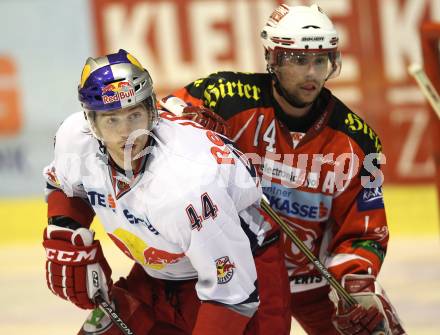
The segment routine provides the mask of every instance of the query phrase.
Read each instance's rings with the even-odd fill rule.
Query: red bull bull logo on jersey
[[[101,93],[103,102],[105,104],[112,103],[118,101],[122,102],[130,99],[135,96],[135,91],[133,85],[128,81],[120,81],[118,82],[110,83],[103,88]]]
[[[45,172],[46,175],[48,179],[53,185],[54,186],[59,187],[61,186],[57,176],[56,174],[55,167],[50,168],[52,169],[47,169]]]
[[[142,238],[122,228],[117,228],[112,233],[108,232],[109,236],[116,245],[130,258],[136,261],[143,266],[156,270],[161,270],[167,266],[178,262],[185,257],[185,253],[174,253],[149,246]]]
[[[218,284],[224,284],[228,282],[232,279],[234,271],[235,266],[230,260],[228,256],[224,256],[215,260],[216,264],[217,272],[217,278]]]

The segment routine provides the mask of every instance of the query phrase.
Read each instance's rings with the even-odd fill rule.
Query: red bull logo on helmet
[[[215,260],[216,264],[217,272],[217,278],[218,284],[224,284],[228,282],[232,279],[234,272],[235,265],[231,262],[228,256],[224,256]]]
[[[101,92],[103,103],[106,104],[115,102],[120,101],[122,102],[130,99],[135,96],[135,91],[133,85],[128,81],[120,81],[118,82],[111,83],[102,88],[102,92]]]

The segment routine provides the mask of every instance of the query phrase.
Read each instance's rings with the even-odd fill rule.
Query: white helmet
[[[339,74],[341,66],[340,54],[337,50],[338,46],[338,34],[331,21],[323,11],[316,4],[309,6],[295,6],[293,7],[282,4],[272,13],[261,33],[262,42],[266,52],[266,59],[268,63],[268,68],[270,72],[273,66],[279,62],[279,56],[284,53],[293,52],[312,52],[317,53],[328,52],[331,63],[331,67],[327,79],[335,77]]]

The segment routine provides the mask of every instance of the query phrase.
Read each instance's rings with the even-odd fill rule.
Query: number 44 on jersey
[[[207,219],[211,217],[213,219],[217,218],[218,208],[213,202],[207,192],[206,192],[201,195],[202,215],[197,214],[196,210],[192,204],[186,207],[186,212],[191,223],[191,228],[199,231],[202,227],[202,222]]]

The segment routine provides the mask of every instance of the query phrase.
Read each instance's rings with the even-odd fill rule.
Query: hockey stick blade
[[[95,302],[101,309],[110,319],[120,330],[123,335],[135,335],[135,334],[128,326],[119,316],[113,307],[104,300],[100,294],[97,294],[94,299]]]
[[[344,288],[333,276],[329,271],[319,260],[308,248],[304,243],[294,232],[286,222],[273,210],[263,195],[260,204],[261,208],[278,224],[283,231],[323,276],[327,281],[336,291],[340,297],[344,300],[347,305],[351,307],[357,304],[357,302]]]
[[[440,98],[432,83],[426,74],[423,68],[418,64],[414,63],[408,67],[408,71],[414,78],[419,86],[420,89],[425,97],[429,102],[432,108],[440,120]]]

